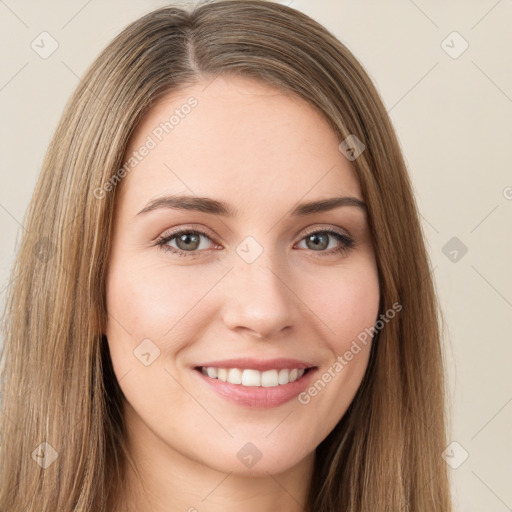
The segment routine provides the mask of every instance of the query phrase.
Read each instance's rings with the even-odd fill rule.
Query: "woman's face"
[[[301,99],[243,78],[216,79],[168,95],[148,112],[135,131],[124,159],[133,165],[117,186],[115,218],[107,281],[108,323],[106,333],[115,372],[126,400],[125,415],[131,443],[144,448],[147,461],[152,454],[167,458],[183,457],[219,471],[252,474],[276,473],[291,468],[312,453],[345,413],[362,380],[369,359],[370,342],[354,350],[354,340],[377,320],[379,300],[378,274],[365,210],[354,200],[327,210],[300,205],[347,196],[363,202],[360,186],[350,161],[338,150],[339,140],[321,115]]]

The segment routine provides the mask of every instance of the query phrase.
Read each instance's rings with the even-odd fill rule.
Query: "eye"
[[[208,233],[198,229],[183,229],[163,236],[156,241],[155,245],[159,246],[162,250],[167,251],[180,256],[193,257],[199,256],[201,252],[208,250],[208,242],[201,244],[201,237],[213,243]],[[348,236],[334,229],[327,228],[320,230],[311,230],[303,237],[299,243],[305,241],[307,249],[311,249],[314,252],[319,252],[323,256],[349,251],[355,244],[354,240]],[[334,246],[330,244],[331,239],[335,241]]]
[[[201,243],[201,238],[203,237],[211,241],[209,235],[203,231],[200,230],[184,229],[165,236],[156,241],[156,245],[160,246],[163,250],[177,254],[180,256],[198,256],[193,252],[206,249]],[[170,242],[176,242],[177,247],[172,246]]]
[[[306,247],[313,250],[315,252],[319,252],[324,253],[321,255],[329,255],[346,252],[353,248],[355,244],[354,240],[348,236],[334,229],[326,228],[327,229],[318,230],[318,229],[309,231],[301,241],[305,241]],[[338,242],[338,244],[334,243],[334,247],[330,246],[329,239],[333,239]],[[325,249],[330,249],[326,251]]]

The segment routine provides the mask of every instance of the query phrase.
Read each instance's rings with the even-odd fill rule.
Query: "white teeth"
[[[274,387],[279,385],[278,378],[278,374],[277,370],[268,370],[270,371],[265,371],[261,373],[261,386],[266,387]]]
[[[279,372],[278,380],[279,384],[287,384],[289,381],[289,370],[287,369],[281,369]]]
[[[242,385],[247,386],[260,386],[261,384],[261,372],[260,372],[256,370],[248,369],[244,369],[242,375]]]
[[[222,381],[251,387],[275,387],[280,385],[284,385],[299,379],[304,375],[306,369],[274,369],[261,372],[257,370],[251,369],[226,368],[202,367],[201,372],[211,378],[216,378]]]
[[[240,369],[236,368],[231,368],[233,369],[229,369],[227,381],[234,384],[242,384],[242,372]]]

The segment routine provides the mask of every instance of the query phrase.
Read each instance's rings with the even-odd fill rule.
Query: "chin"
[[[289,470],[298,464],[309,455],[314,457],[314,447],[311,452],[301,453],[305,448],[304,443],[301,443],[300,447],[285,446],[283,441],[276,438],[277,443],[281,445],[280,449],[276,446],[269,445],[268,440],[264,440],[251,442],[245,442],[235,441],[236,448],[234,450],[227,446],[225,451],[213,460],[203,460],[202,463],[215,470],[220,472],[237,474],[241,476],[254,477],[268,477],[269,473],[273,475],[285,472]]]

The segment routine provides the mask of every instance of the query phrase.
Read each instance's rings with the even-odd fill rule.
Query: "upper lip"
[[[261,359],[247,358],[239,358],[235,359],[219,360],[200,363],[197,367],[233,368],[246,369],[253,369],[261,371],[276,369],[304,369],[314,367],[314,365],[306,362],[288,358],[278,358],[265,360]]]

